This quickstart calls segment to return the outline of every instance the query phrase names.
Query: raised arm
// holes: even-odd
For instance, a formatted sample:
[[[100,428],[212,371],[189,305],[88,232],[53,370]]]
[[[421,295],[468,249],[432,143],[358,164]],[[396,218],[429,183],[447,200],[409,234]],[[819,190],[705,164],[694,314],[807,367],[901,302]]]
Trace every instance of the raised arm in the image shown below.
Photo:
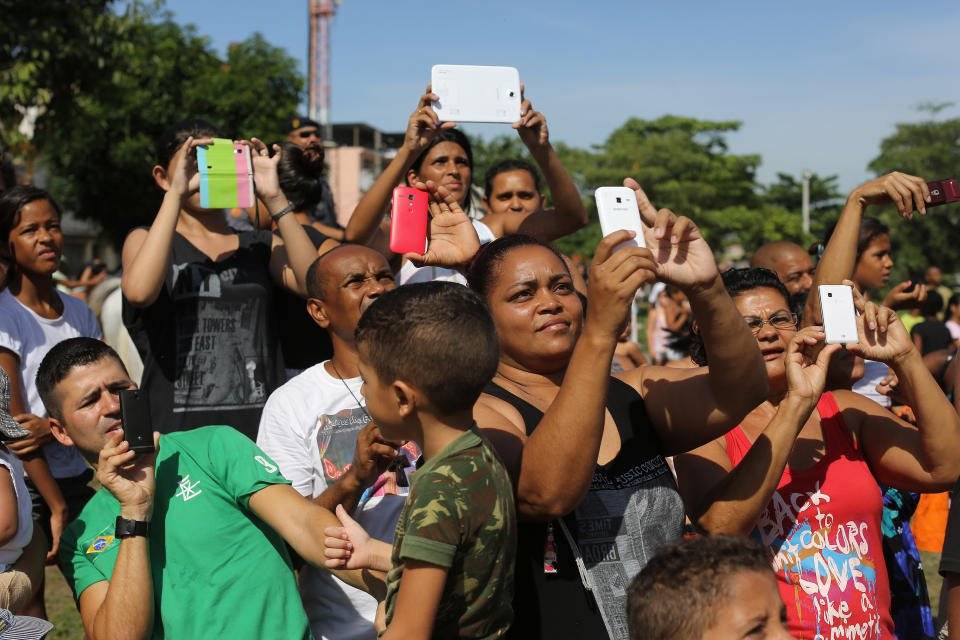
[[[382,174],[376,180],[360,201],[351,216],[346,228],[344,236],[346,242],[366,244],[372,239],[380,224],[387,206],[390,202],[393,188],[402,182],[415,161],[433,140],[440,129],[455,127],[455,122],[441,122],[431,106],[433,101],[439,100],[439,96],[431,92],[431,87],[428,83],[426,92],[420,99],[416,108],[410,117],[403,144]]]
[[[815,361],[811,361],[806,352],[826,338],[818,326],[797,332],[788,345],[785,360],[788,383],[788,391],[770,422],[737,466],[732,468],[722,437],[674,459],[679,488],[690,517],[700,529],[711,535],[720,533],[746,535],[751,532],[779,483],[797,437],[814,409],[824,388],[828,360],[840,345],[829,345],[821,350]]]
[[[637,289],[654,278],[654,263],[649,250],[635,247],[624,248],[614,253],[613,248],[630,237],[629,232],[620,231],[603,239],[598,246],[589,274],[590,311],[566,369],[560,389],[534,433],[527,438],[520,434],[517,425],[497,410],[498,400],[483,395],[475,410],[477,423],[501,454],[512,476],[517,479],[517,509],[521,517],[530,520],[549,520],[565,515],[581,502],[589,488],[595,469],[604,425],[606,397],[611,362],[619,335],[629,316],[631,302]]]
[[[849,429],[861,447],[874,474],[881,483],[910,491],[929,492],[945,491],[953,485],[960,474],[960,418],[928,370],[897,315],[890,308],[876,306],[855,292],[855,304],[862,315],[857,320],[861,335],[860,343],[849,347],[851,351],[866,358],[883,362],[891,368],[899,379],[898,389],[917,417],[916,428],[865,398],[851,392],[837,392],[837,400]]]
[[[134,536],[121,540],[117,557],[110,580],[93,583],[80,594],[78,603],[85,632],[91,640],[141,640],[151,637],[154,620],[154,599],[148,537]],[[155,483],[154,468],[156,453],[137,456],[131,451],[120,433],[115,433],[100,452],[97,479],[120,502],[120,515],[128,520],[149,521],[152,515]],[[154,433],[155,448],[159,448],[159,434]]]
[[[898,172],[893,172],[859,186],[850,194],[822,256],[818,262],[813,283],[804,308],[803,326],[815,325],[822,322],[817,287],[822,284],[838,284],[844,280],[852,278],[856,262],[859,231],[863,215],[867,206],[892,203],[896,205],[902,217],[911,218],[914,209],[925,215],[925,202],[929,202],[929,189],[923,179]],[[899,285],[899,293],[910,283]]]
[[[127,236],[122,249],[122,275],[121,286],[124,297],[135,307],[146,307],[152,304],[160,294],[170,261],[174,233],[183,203],[199,189],[199,177],[196,164],[196,146],[213,143],[210,139],[194,140],[191,136],[176,153],[170,164],[170,174],[158,175],[159,169],[155,169],[156,179],[166,190],[161,206],[149,230],[135,229]]]
[[[274,156],[270,157],[268,148],[262,141],[253,138],[243,143],[251,147],[251,155],[255,184],[258,195],[265,204],[271,217],[281,214],[278,218],[274,218],[281,238],[273,237],[270,264],[270,272],[275,283],[302,297],[306,297],[306,274],[311,264],[317,257],[317,250],[292,212],[291,206],[281,190],[277,173],[277,166],[283,153],[280,145],[274,145]]]
[[[560,161],[550,141],[546,120],[542,113],[533,110],[530,101],[525,99],[522,104],[521,119],[513,125],[546,179],[554,205],[553,209],[541,209],[524,216],[513,214],[491,214],[482,219],[497,237],[513,233],[523,233],[547,242],[570,234],[584,227],[588,222],[586,210],[577,187]]]
[[[645,367],[620,374],[621,378],[632,386],[643,396],[647,413],[662,442],[665,455],[687,451],[717,438],[735,425],[767,396],[767,375],[756,340],[724,288],[713,254],[694,223],[686,217],[678,218],[667,210],[656,210],[638,184],[629,177],[623,184],[635,191],[642,215],[652,228],[646,229],[647,243],[656,259],[657,279],[680,288],[687,296],[711,365],[708,369],[674,369],[663,367]]]

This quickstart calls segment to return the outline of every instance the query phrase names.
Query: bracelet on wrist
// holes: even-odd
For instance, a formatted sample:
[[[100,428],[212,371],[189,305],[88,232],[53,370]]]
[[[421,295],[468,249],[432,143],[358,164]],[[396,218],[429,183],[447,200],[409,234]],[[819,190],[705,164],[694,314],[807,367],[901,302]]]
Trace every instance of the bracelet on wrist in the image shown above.
[[[282,217],[287,214],[294,210],[294,204],[288,204],[287,206],[275,214],[271,214],[271,219],[276,222]]]

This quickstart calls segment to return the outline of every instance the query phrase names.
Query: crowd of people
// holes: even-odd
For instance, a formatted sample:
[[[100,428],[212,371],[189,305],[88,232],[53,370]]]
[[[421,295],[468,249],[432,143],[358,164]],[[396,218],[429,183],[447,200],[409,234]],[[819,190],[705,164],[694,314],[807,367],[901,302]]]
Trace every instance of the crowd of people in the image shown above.
[[[587,269],[548,244],[588,224],[581,193],[553,150],[545,116],[524,99],[514,128],[535,163],[504,157],[474,182],[471,141],[453,122],[440,122],[429,85],[410,116],[402,146],[341,227],[326,179],[318,124],[305,117],[291,120],[283,142],[248,141],[257,201],[251,209],[202,209],[196,150],[225,134],[199,118],[172,123],[157,140],[153,177],[163,197],[153,222],[126,235],[119,278],[91,264],[76,281],[63,284],[61,208],[48,192],[4,177],[0,216],[5,272],[0,307],[0,608],[28,621],[45,618],[43,565],[56,563],[72,590],[88,639],[235,637],[360,639],[375,638],[933,638],[937,631],[909,523],[919,494],[950,490],[960,475],[957,350],[960,340],[960,300],[933,265],[920,283],[890,285],[892,229],[864,213],[871,206],[893,203],[905,219],[927,213],[928,189],[922,178],[894,172],[855,188],[823,242],[810,251],[785,240],[754,248],[749,267],[721,269],[693,219],[656,207],[632,177],[622,183],[636,193],[646,242],[630,247],[628,230],[602,238]],[[430,202],[425,252],[398,254],[389,250],[391,192],[402,184],[425,191]],[[827,345],[816,287],[843,283],[854,287],[859,342]],[[126,438],[119,392],[138,388],[148,400],[154,452],[135,452]],[[943,621],[960,621],[960,506],[947,528]],[[647,355],[629,337],[637,294],[648,296]]]

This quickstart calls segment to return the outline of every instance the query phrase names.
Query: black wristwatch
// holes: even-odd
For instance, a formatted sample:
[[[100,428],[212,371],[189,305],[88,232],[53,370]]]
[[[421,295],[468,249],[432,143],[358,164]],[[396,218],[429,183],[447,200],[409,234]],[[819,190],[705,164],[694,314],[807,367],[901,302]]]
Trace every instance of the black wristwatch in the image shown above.
[[[117,515],[115,529],[115,537],[119,539],[138,536],[149,537],[149,522],[127,519]]]

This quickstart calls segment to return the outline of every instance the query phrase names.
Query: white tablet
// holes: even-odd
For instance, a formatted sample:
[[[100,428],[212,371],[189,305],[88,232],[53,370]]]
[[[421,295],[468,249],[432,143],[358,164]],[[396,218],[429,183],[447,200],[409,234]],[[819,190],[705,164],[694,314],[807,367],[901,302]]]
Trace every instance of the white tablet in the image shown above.
[[[440,97],[433,107],[441,121],[514,123],[520,119],[521,94],[518,69],[511,67],[455,65],[434,65],[431,70],[432,92]]]

